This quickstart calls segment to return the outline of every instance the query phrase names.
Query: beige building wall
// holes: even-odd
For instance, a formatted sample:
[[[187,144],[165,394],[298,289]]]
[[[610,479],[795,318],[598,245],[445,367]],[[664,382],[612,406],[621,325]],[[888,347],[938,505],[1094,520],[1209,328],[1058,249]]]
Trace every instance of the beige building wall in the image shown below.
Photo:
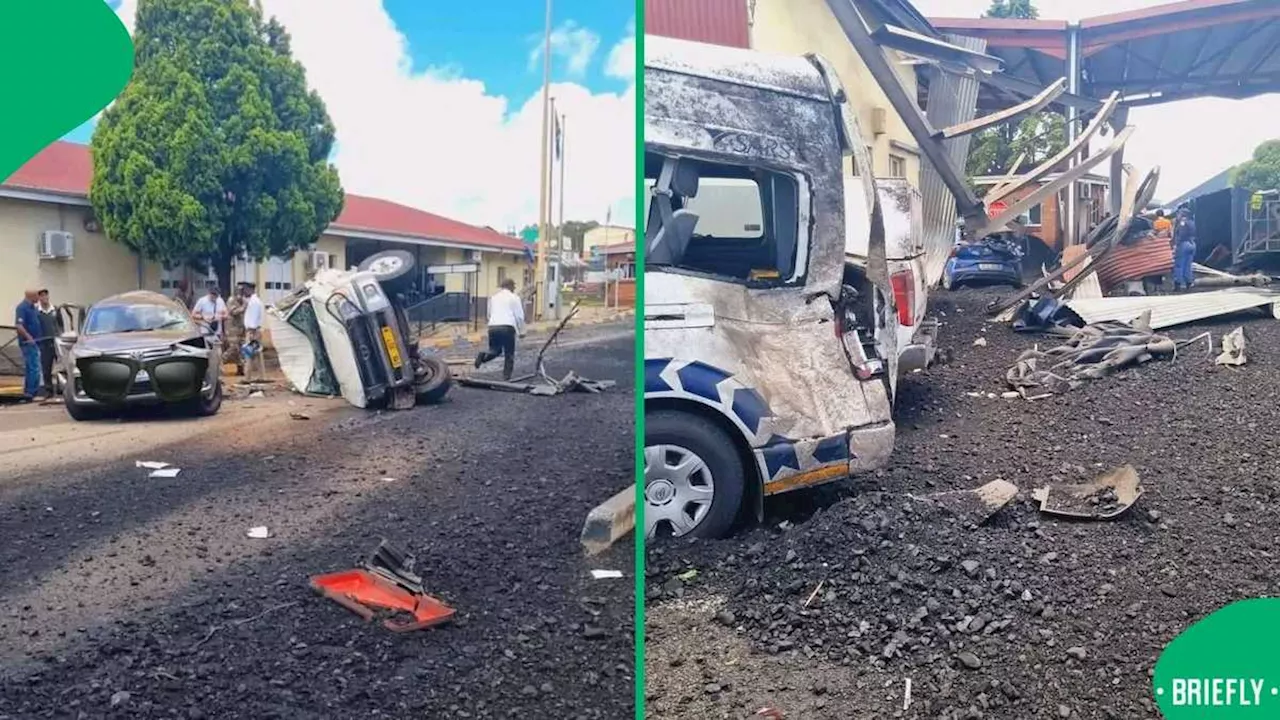
[[[584,242],[583,247],[585,255],[590,255],[592,247],[617,244],[624,242],[635,242],[635,230],[629,227],[615,226],[600,226],[587,231],[584,235]]]
[[[106,296],[139,288],[139,264],[135,255],[100,232],[88,232],[84,224],[90,213],[89,207],[0,198],[0,294],[0,299],[6,307],[17,304],[24,289],[49,289],[54,302],[88,305]],[[73,258],[64,260],[41,260],[38,255],[38,240],[44,231],[67,231],[74,235]],[[152,263],[142,267],[144,283],[151,289],[159,289],[160,269]],[[12,324],[11,317],[0,324]]]
[[[866,141],[872,148],[874,174],[878,177],[891,177],[891,155],[903,160],[904,175],[914,187],[919,187],[921,160],[913,138],[852,46],[824,0],[756,0],[751,32],[752,49],[795,55],[816,52],[833,64],[855,110]],[[887,50],[886,55],[910,97],[916,98],[917,86],[914,68],[902,63],[897,51]],[[877,109],[883,109],[885,133],[873,134],[873,121]],[[852,158],[845,158],[845,175],[852,174]]]

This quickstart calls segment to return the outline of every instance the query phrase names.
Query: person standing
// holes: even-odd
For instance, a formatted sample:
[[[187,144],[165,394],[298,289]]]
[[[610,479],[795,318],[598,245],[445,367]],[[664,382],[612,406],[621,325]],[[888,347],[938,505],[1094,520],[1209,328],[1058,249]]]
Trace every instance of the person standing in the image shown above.
[[[244,316],[246,305],[245,299],[247,283],[241,283],[229,299],[227,306],[226,338],[223,350],[222,360],[223,364],[232,363],[236,364],[236,375],[241,377],[244,373],[244,366],[243,357],[240,350],[245,335]]]
[[[39,313],[40,323],[40,335],[38,342],[41,362],[42,376],[46,397],[51,399],[55,396],[54,369],[56,358],[56,339],[63,331],[63,322],[58,308],[51,304],[49,290],[43,289],[38,292],[37,309]]]
[[[254,286],[246,284],[242,289],[245,296],[245,308],[243,316],[243,323],[245,338],[245,343],[250,347],[250,364],[258,368],[257,380],[265,380],[265,366],[262,354],[261,331],[263,322],[264,306],[256,291]],[[250,372],[249,377],[253,380],[254,373]]]
[[[209,287],[207,294],[196,301],[192,310],[193,317],[198,321],[208,324],[215,334],[222,335],[224,322],[227,316],[227,307],[225,302],[220,296],[218,287],[214,285]]]
[[[1159,209],[1156,214],[1156,218],[1153,223],[1153,227],[1156,237],[1163,238],[1167,238],[1171,237],[1173,227],[1173,223],[1166,215],[1163,209]]]
[[[1194,285],[1193,263],[1196,251],[1196,226],[1188,206],[1184,204],[1178,208],[1174,225],[1171,242],[1174,250],[1174,290],[1189,289]]]
[[[504,357],[503,372],[503,379],[509,381],[513,373],[516,338],[524,336],[525,324],[523,303],[515,293],[515,281],[509,278],[501,282],[501,289],[490,298],[488,304],[488,349],[477,354],[475,361],[476,368],[500,356]]]
[[[24,380],[22,402],[29,402],[33,401],[41,385],[40,372],[40,355],[38,342],[41,332],[41,321],[37,306],[38,294],[36,290],[27,290],[24,294],[24,298],[18,305],[15,312],[15,327],[18,337],[19,348],[22,354],[24,370]]]

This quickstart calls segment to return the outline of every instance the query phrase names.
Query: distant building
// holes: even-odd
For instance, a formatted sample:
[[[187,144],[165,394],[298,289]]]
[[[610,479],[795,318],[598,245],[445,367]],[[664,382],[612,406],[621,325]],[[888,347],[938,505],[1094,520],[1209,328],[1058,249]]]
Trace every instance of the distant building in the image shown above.
[[[1039,238],[1050,248],[1061,249],[1065,226],[1065,203],[1069,189],[1064,189],[1039,204],[1030,208],[1025,216],[1025,224],[1030,234]],[[1105,217],[1109,209],[1107,198],[1109,179],[1101,175],[1087,174],[1076,183],[1076,192],[1079,203],[1078,214],[1086,231]],[[1032,183],[1002,199],[1007,205],[1012,205],[1022,198],[1059,177],[1059,173],[1049,173],[1037,183]],[[1002,176],[979,176],[971,179],[979,196],[983,196],[991,189],[1006,179]]]
[[[593,248],[608,245],[614,245],[630,243],[635,244],[635,229],[630,227],[615,225],[600,225],[585,232],[583,240],[583,254],[585,259],[593,256]]]

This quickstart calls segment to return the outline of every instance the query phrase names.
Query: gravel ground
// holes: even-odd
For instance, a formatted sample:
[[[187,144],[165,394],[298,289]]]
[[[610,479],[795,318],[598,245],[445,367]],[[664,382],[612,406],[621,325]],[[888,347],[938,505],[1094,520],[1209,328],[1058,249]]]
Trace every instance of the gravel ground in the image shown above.
[[[633,344],[602,328],[548,354],[553,371],[574,368],[588,377],[616,379],[620,386],[604,394],[546,398],[456,387],[446,404],[397,413],[344,412],[286,424],[271,432],[201,434],[198,423],[183,441],[146,449],[146,455],[28,474],[0,483],[0,566],[0,718],[534,718],[620,719],[633,713],[632,544],[626,540],[599,558],[584,561],[577,537],[588,510],[631,481]],[[434,630],[396,635],[310,593],[307,576],[356,566],[384,537],[418,556],[418,569],[430,590],[459,610],[456,623]],[[163,460],[184,468],[176,479],[148,479],[133,459]],[[591,580],[591,568],[622,569],[622,580]],[[248,539],[246,529],[268,525],[272,539]],[[516,370],[529,370],[528,348]]]
[[[647,717],[667,719],[748,718],[769,707],[791,719],[906,718],[1156,718],[1148,677],[1162,647],[1188,625],[1230,601],[1277,593],[1275,550],[1280,523],[1280,439],[1266,430],[1280,426],[1280,410],[1265,391],[1280,384],[1280,324],[1270,319],[1225,320],[1167,331],[1180,339],[1211,331],[1215,340],[1242,322],[1250,335],[1249,364],[1239,369],[1214,368],[1203,345],[1055,398],[1033,402],[1002,399],[1004,372],[1023,348],[1056,340],[1018,334],[985,321],[982,311],[992,292],[938,293],[933,300],[952,359],[904,381],[898,404],[899,442],[890,468],[842,485],[786,496],[768,505],[768,523],[719,542],[666,541],[649,547],[647,571]],[[1069,522],[1038,514],[1029,492],[1048,481],[1087,481],[1124,462],[1136,466],[1146,491],[1132,510],[1114,521]],[[968,526],[908,496],[975,487],[998,478],[1020,486],[1018,498],[983,526]]]

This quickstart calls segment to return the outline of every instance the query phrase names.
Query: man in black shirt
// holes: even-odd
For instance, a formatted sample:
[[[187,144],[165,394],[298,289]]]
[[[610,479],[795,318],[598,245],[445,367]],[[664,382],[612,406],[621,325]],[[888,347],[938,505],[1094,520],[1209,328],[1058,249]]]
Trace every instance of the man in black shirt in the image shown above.
[[[49,290],[43,289],[38,292],[37,309],[39,313],[40,325],[40,334],[38,341],[44,390],[46,397],[50,398],[54,397],[54,366],[56,359],[56,339],[63,331],[63,322],[58,309],[51,304]]]

